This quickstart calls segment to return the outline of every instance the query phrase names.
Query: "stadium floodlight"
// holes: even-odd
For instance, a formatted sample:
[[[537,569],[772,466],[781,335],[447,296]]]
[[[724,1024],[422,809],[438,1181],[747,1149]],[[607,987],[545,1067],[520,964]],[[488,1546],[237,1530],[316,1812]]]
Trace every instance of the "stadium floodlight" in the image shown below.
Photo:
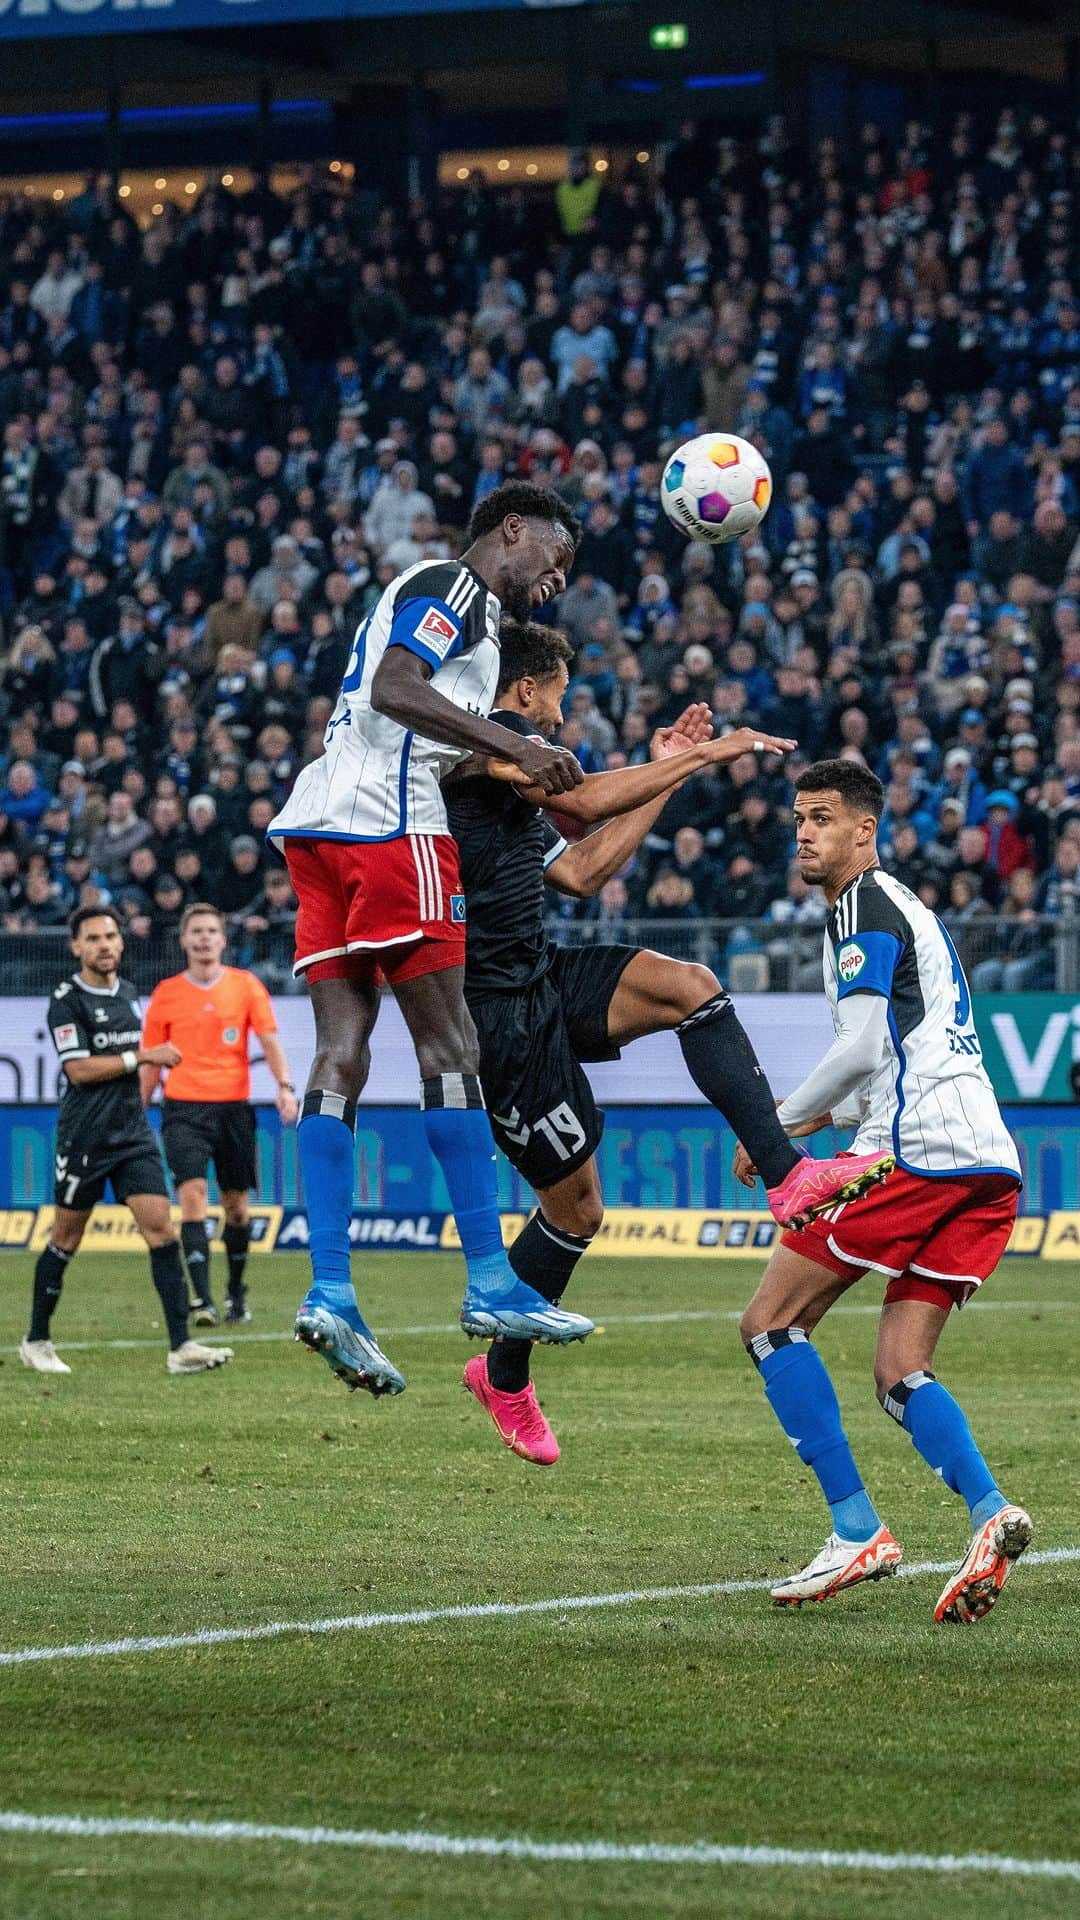
[[[688,43],[688,26],[684,23],[668,23],[651,25],[649,32],[649,41],[651,49],[666,51],[684,49]]]

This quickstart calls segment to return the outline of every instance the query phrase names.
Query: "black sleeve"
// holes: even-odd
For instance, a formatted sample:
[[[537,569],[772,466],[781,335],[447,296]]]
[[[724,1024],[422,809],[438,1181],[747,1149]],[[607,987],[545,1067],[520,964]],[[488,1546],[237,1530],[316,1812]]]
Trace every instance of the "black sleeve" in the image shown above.
[[[70,982],[64,982],[56,989],[49,1002],[47,1021],[53,1041],[61,1061],[91,1057],[90,1037],[78,996]]]
[[[523,737],[532,739],[542,744],[547,744],[543,737],[534,731],[526,717],[511,711],[494,708],[488,717],[495,724],[503,727]]]
[[[541,833],[543,849],[543,862],[545,873],[567,848],[569,843],[546,813],[541,813]]]

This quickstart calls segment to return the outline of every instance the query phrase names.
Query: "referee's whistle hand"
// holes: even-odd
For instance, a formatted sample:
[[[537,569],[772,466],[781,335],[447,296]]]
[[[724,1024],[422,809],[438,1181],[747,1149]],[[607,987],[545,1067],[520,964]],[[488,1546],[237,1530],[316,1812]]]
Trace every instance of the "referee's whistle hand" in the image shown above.
[[[141,1049],[138,1055],[138,1064],[167,1069],[177,1066],[182,1058],[180,1050],[169,1042]]]

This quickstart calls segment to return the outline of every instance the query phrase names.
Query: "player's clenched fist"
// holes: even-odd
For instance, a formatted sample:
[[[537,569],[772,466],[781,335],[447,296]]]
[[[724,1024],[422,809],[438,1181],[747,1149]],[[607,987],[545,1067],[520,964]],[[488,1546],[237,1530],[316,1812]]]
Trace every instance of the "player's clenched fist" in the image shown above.
[[[515,744],[516,750],[508,750],[508,755],[526,776],[529,783],[538,786],[548,795],[568,792],[583,781],[584,773],[574,754],[567,749],[554,747],[526,738],[520,738]],[[508,740],[513,741],[515,736],[510,735]]]
[[[141,1049],[138,1055],[138,1064],[163,1068],[172,1068],[180,1064],[182,1057],[180,1050],[169,1042]]]

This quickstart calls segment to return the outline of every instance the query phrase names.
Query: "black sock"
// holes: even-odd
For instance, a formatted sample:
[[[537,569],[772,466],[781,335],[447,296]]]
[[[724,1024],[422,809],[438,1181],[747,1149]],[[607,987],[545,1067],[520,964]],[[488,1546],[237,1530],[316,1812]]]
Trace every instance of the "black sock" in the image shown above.
[[[210,1281],[210,1238],[207,1223],[203,1221],[182,1221],[180,1230],[184,1261],[196,1303],[209,1303],[212,1299]]]
[[[688,1071],[707,1100],[723,1115],[753,1160],[767,1189],[779,1185],[800,1159],[778,1121],[771,1090],[751,1044],[723,988],[675,1028]]]
[[[66,1267],[72,1256],[55,1247],[50,1241],[40,1255],[35,1266],[31,1323],[28,1338],[32,1341],[47,1341],[50,1336],[50,1322],[62,1290]]]
[[[590,1244],[589,1238],[572,1234],[549,1224],[538,1208],[509,1248],[508,1257],[516,1276],[554,1304],[559,1301],[577,1263]],[[488,1349],[487,1367],[490,1384],[502,1392],[520,1392],[528,1383],[532,1341],[502,1339],[494,1341]]]
[[[244,1224],[225,1224],[222,1236],[228,1264],[228,1293],[231,1298],[242,1300],[245,1294],[244,1277],[251,1238],[251,1226],[249,1222]]]
[[[187,1341],[189,1304],[179,1244],[175,1240],[165,1245],[150,1248],[150,1260],[154,1285],[161,1300],[171,1349],[175,1350]]]

